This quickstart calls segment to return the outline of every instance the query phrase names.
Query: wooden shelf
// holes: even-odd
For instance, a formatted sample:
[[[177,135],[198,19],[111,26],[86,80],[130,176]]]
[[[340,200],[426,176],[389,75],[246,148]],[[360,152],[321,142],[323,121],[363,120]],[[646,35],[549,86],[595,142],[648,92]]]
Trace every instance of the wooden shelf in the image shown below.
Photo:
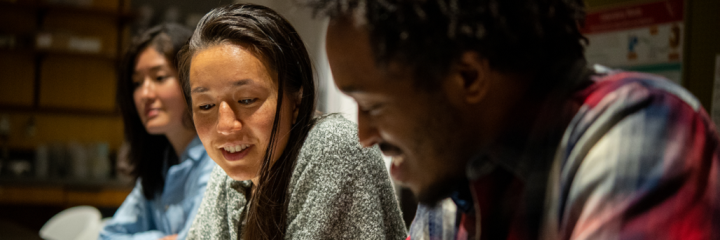
[[[121,113],[117,109],[112,111],[102,110],[79,109],[67,108],[58,108],[42,107],[22,106],[18,106],[0,105],[0,112],[17,113],[51,114],[62,115],[79,115],[84,116],[107,117],[121,117]]]
[[[78,57],[87,57],[94,58],[111,61],[115,61],[118,59],[114,56],[113,56],[105,54],[87,53],[81,52],[63,51],[53,50],[33,50],[34,54],[55,55],[71,56]]]
[[[103,180],[89,179],[85,180],[69,179],[48,179],[28,178],[2,177],[0,180],[0,204],[20,204],[41,205],[66,206],[89,205],[99,207],[119,207],[132,190],[132,184],[109,179]]]
[[[0,1],[0,8],[16,8],[29,9],[39,11],[58,11],[77,14],[92,15],[102,17],[110,17],[115,18],[122,21],[129,21],[133,19],[135,15],[130,12],[117,10],[106,9],[102,9],[90,7],[86,7],[69,5],[52,4],[42,3],[29,3],[25,2],[13,3],[2,1]]]
[[[133,184],[114,179],[97,179],[89,178],[85,179],[63,178],[55,178],[51,177],[47,178],[27,177],[20,177],[2,176],[0,179],[0,187],[5,187],[9,186],[25,188],[31,187],[52,188],[62,187],[78,191],[96,191],[102,189],[115,189],[126,190],[133,187]]]
[[[67,51],[51,50],[24,49],[6,49],[0,48],[0,54],[21,54],[44,55],[55,55],[75,57],[85,57],[92,58],[100,60],[113,61],[118,61],[117,57],[105,54],[88,53]]]
[[[0,0],[0,33],[6,41],[0,50],[0,78],[13,81],[0,81],[0,114],[7,115],[14,126],[19,126],[13,130],[8,144],[14,148],[34,148],[39,144],[50,142],[85,141],[90,142],[107,142],[111,148],[118,149],[123,139],[121,114],[115,103],[115,86],[117,78],[117,66],[127,40],[128,26],[135,16],[128,11],[129,0],[103,1],[85,5],[58,3],[70,1],[38,0]],[[63,204],[70,204],[74,201],[88,201],[92,194],[110,196],[117,193],[108,192],[87,194],[84,189],[76,194],[62,186],[51,186],[43,185],[42,188],[61,188]],[[43,38],[38,46],[38,34],[48,34],[51,38]],[[35,126],[24,130],[21,126]],[[0,187],[6,187],[0,181]]]

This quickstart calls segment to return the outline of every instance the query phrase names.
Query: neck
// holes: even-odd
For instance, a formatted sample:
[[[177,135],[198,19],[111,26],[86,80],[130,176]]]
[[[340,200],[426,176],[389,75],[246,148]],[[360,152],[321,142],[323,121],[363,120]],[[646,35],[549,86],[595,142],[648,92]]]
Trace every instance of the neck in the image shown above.
[[[482,149],[492,148],[498,144],[498,140],[504,138],[508,130],[515,131],[519,130],[518,127],[524,127],[524,122],[530,120],[525,116],[518,118],[518,114],[527,114],[526,110],[530,110],[535,109],[529,105],[535,105],[537,101],[529,101],[527,94],[530,86],[527,83],[531,81],[525,76],[504,74],[496,72],[491,72],[492,76],[489,84],[491,89],[487,92],[486,99],[469,111],[475,114],[467,114],[473,118],[465,125],[470,126],[474,125],[477,126],[475,136],[484,136],[474,147]],[[487,113],[485,114],[476,114],[478,113]]]
[[[183,127],[178,131],[172,131],[165,134],[165,135],[172,146],[178,158],[182,157],[182,153],[183,153],[190,142],[194,139],[197,134],[193,129],[189,129]]]
[[[249,180],[253,182],[253,185],[251,189],[250,187],[250,194],[255,194],[255,190],[257,190],[257,186],[258,182],[260,179],[259,175],[258,177],[256,177],[252,179]]]
[[[530,87],[531,91],[525,92],[519,100],[512,106],[499,127],[499,133],[490,147],[492,153],[505,158],[519,159],[528,154],[536,156],[548,150],[553,153],[567,125],[580,107],[572,99],[573,88],[569,87],[561,88],[549,88],[544,91],[538,91],[539,87]]]
[[[257,188],[259,180],[259,176],[256,177],[252,179],[251,180],[253,184],[251,190],[252,193],[254,193]]]
[[[536,126],[539,117],[548,117],[540,113],[540,109],[543,107],[542,104],[543,100],[537,98],[532,101],[523,101],[512,108],[514,110],[507,114],[499,131],[500,132],[494,142],[492,149],[508,151],[508,150],[512,151],[521,150],[526,144],[532,132]]]

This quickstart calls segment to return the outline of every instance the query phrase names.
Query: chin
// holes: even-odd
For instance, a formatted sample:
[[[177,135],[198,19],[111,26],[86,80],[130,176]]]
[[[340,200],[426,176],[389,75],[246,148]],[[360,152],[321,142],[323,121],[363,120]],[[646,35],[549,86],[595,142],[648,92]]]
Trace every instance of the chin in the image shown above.
[[[152,128],[146,128],[146,129],[148,133],[148,134],[153,135],[163,135],[166,133],[163,131],[158,129]]]
[[[152,135],[158,135],[165,134],[166,132],[166,128],[165,130],[167,124],[162,124],[150,122],[145,125],[145,127],[147,132]]]
[[[256,177],[246,171],[239,170],[231,167],[224,167],[223,169],[228,176],[232,179],[236,181],[241,181],[250,180]]]
[[[458,186],[464,186],[463,181],[467,180],[460,178],[448,178],[441,180],[433,182],[424,187],[410,187],[410,188],[418,202],[430,206],[434,206],[440,201],[451,196],[452,193],[456,190]]]
[[[244,175],[236,175],[228,174],[228,176],[232,179],[236,181],[244,181],[249,180],[252,178],[244,177]]]

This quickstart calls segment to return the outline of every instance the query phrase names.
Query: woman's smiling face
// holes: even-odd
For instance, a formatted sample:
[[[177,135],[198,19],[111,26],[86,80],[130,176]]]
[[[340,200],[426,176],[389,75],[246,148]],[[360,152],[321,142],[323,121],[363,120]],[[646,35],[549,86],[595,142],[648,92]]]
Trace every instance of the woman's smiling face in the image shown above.
[[[186,106],[175,68],[170,65],[164,56],[155,49],[155,46],[149,46],[140,52],[136,60],[135,68],[132,78],[134,90],[133,91],[133,99],[141,121],[145,127],[147,132],[151,134],[164,134],[184,128],[182,121],[186,110]]]
[[[244,46],[230,43],[222,43],[199,51],[192,57],[189,72],[189,78],[192,113],[198,135],[211,158],[234,180],[251,180],[257,178],[271,135],[278,99],[277,75],[263,59],[263,57]],[[290,130],[295,103],[284,97],[277,132],[277,140],[273,153],[273,162],[281,155],[286,145]]]

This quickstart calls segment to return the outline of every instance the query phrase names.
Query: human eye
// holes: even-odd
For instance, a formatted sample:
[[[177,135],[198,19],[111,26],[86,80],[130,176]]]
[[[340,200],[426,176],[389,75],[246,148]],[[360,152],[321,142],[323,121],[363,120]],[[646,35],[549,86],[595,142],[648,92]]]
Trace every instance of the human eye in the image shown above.
[[[204,105],[199,105],[197,108],[204,111],[208,110],[214,107],[216,105],[214,104],[202,104]]]
[[[138,73],[134,73],[131,77],[131,83],[132,89],[136,89],[142,85],[144,81],[144,76]]]
[[[136,89],[142,85],[142,82],[140,81],[133,81],[132,84],[132,89]]]
[[[251,98],[247,99],[243,99],[238,101],[238,103],[245,105],[249,105],[257,101],[257,98]]]
[[[164,69],[160,69],[151,73],[153,78],[152,79],[157,82],[162,82],[167,79],[171,77],[171,76],[170,72]]]
[[[378,115],[383,106],[382,104],[378,104],[366,105],[358,104],[358,108],[364,113],[371,115]]]
[[[155,77],[155,81],[160,82],[161,82],[168,78],[168,76],[166,75],[158,75]]]

